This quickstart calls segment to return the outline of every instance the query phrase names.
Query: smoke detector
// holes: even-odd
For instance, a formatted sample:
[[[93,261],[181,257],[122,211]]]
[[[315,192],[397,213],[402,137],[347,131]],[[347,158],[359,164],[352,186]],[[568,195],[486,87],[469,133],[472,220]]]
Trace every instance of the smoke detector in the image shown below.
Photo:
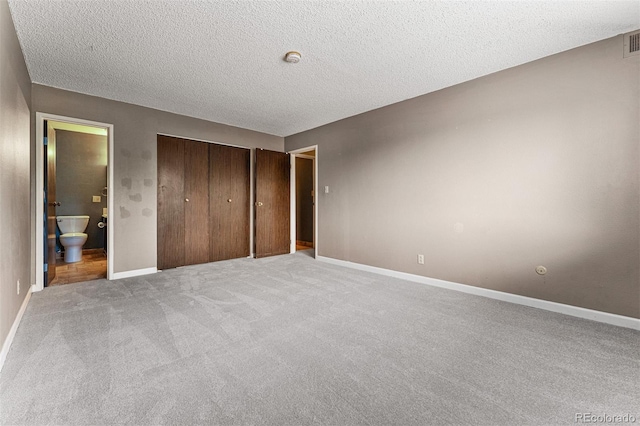
[[[286,62],[293,63],[298,63],[301,59],[301,55],[299,52],[295,51],[291,51],[286,53],[284,59]]]

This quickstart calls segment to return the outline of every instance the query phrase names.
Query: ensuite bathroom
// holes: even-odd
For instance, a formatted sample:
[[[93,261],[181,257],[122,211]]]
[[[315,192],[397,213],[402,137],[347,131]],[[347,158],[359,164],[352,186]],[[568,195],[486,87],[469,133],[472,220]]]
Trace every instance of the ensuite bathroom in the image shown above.
[[[47,276],[46,282],[48,286],[74,283],[106,278],[107,274],[107,199],[108,195],[107,180],[108,141],[106,129],[88,126],[53,121],[49,120],[45,125],[46,160],[45,164],[46,230],[45,269]]]

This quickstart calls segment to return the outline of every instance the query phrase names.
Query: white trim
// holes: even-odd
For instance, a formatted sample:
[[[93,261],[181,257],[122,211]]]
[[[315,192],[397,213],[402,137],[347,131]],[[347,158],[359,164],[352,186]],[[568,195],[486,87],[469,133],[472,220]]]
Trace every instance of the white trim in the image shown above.
[[[314,248],[314,256],[317,256],[319,252],[319,242],[318,211],[319,200],[318,183],[318,169],[319,153],[318,146],[314,144],[313,149],[315,150],[314,169],[314,228],[313,232],[314,242],[313,240]]]
[[[0,371],[2,370],[5,361],[16,333],[19,325],[26,309],[31,296],[32,292],[31,286],[28,287],[27,293],[24,299],[20,309],[4,342],[3,341],[2,349],[0,353]]]
[[[35,204],[36,208],[35,219],[35,283],[32,291],[40,291],[44,289],[43,257],[44,231],[43,227],[44,213],[44,155],[43,134],[43,125],[45,120],[50,120],[104,128],[108,131],[108,157],[107,161],[108,177],[108,189],[107,208],[108,215],[107,242],[107,279],[114,279],[114,198],[112,194],[114,187],[114,126],[110,124],[40,112],[36,112],[36,137],[35,141],[36,161],[36,173]]]
[[[135,270],[113,273],[112,278],[113,280],[133,277],[152,274],[159,272],[155,266],[151,268],[147,268]]]
[[[36,207],[35,218],[35,241],[32,241],[35,247],[35,258],[33,267],[35,268],[35,282],[33,285],[33,291],[41,291],[44,287],[44,273],[43,269],[44,249],[44,231],[43,227],[44,213],[44,169],[44,158],[43,129],[44,119],[41,113],[36,112],[36,137],[35,141],[36,161],[35,205]]]
[[[115,216],[115,199],[114,195],[115,189],[115,182],[114,161],[115,157],[114,152],[114,126],[110,124],[107,125],[108,139],[108,172],[107,205],[107,279],[110,280],[114,279],[115,237],[115,229],[114,222],[118,222]]]
[[[640,319],[569,305],[483,288],[436,279],[352,262],[316,255],[316,259],[327,263],[388,276],[405,280],[475,295],[531,307],[581,318],[636,330],[640,330]]]
[[[295,253],[297,244],[296,245],[297,235],[297,204],[296,181],[296,155],[290,153],[290,253]]]
[[[318,207],[319,203],[318,188],[318,145],[311,146],[290,151],[291,157],[291,182],[290,193],[291,201],[290,218],[291,228],[290,232],[291,242],[290,252],[293,253],[296,251],[296,205],[295,176],[295,157],[307,158],[313,160],[313,176],[314,198],[314,213],[313,236],[313,245],[315,256],[318,256]],[[311,151],[315,151],[315,157],[298,153]]]

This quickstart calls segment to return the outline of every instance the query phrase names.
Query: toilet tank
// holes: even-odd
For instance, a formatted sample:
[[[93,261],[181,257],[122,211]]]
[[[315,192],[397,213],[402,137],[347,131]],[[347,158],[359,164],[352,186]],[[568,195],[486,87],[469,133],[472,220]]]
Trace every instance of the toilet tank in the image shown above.
[[[71,233],[82,233],[85,231],[89,221],[89,216],[81,215],[83,216],[57,216],[56,220],[59,228],[62,234]]]

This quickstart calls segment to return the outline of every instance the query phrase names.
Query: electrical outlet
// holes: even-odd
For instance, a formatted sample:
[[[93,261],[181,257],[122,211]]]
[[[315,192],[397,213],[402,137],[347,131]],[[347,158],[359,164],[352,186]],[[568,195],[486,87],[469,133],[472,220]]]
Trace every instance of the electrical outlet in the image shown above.
[[[420,254],[417,255],[417,260],[418,264],[424,265],[424,255]]]
[[[21,294],[20,293],[20,282],[21,281],[17,280],[17,295]]]

